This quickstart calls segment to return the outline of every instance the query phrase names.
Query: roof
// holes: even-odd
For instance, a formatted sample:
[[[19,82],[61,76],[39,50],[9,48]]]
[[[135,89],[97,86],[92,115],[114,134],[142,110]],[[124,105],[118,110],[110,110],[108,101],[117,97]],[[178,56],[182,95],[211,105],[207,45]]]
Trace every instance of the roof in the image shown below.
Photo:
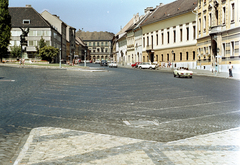
[[[140,25],[144,20],[148,18],[148,16],[152,13],[150,12],[147,13],[143,16],[141,17],[139,21],[127,29],[126,32],[139,28]]]
[[[176,1],[163,5],[159,6],[142,24],[140,25],[143,26],[148,25],[159,21],[173,17],[179,15],[192,11],[197,7],[197,0],[176,0]]]
[[[13,29],[14,28],[22,27],[25,28],[29,27],[30,28],[44,28],[51,27],[51,26],[37,11],[30,6],[26,6],[28,7],[9,7],[9,12],[11,16],[11,21]],[[23,24],[23,20],[30,20],[30,24]]]
[[[125,33],[125,32],[129,27],[133,26],[134,22],[134,17],[120,30],[116,35],[116,36],[121,34]]]
[[[82,46],[86,46],[86,44],[80,39],[82,38],[77,37],[75,38],[77,43],[81,44]]]
[[[114,33],[99,31],[101,32],[95,32],[97,31],[91,32],[87,31],[87,32],[79,30],[80,31],[76,32],[76,36],[81,38],[84,41],[88,40],[89,41],[93,40],[98,41],[108,41],[113,39],[114,35]]]

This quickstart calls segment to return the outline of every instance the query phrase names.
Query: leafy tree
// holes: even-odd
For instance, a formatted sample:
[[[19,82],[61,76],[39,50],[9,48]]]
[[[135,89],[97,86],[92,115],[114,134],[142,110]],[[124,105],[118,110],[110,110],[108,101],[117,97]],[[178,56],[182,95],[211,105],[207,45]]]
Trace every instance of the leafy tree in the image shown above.
[[[11,36],[11,17],[8,10],[9,0],[1,0],[0,3],[0,60],[2,63],[2,57],[7,54],[7,48],[9,44]]]
[[[42,60],[46,60],[50,62],[51,62],[53,58],[57,56],[59,52],[59,49],[51,46],[46,46],[42,48],[39,50],[39,55],[41,56]]]
[[[15,46],[15,45],[11,47],[11,52],[10,52],[12,57],[20,57],[21,53],[21,46]]]
[[[40,49],[46,46],[47,45],[44,39],[43,38],[42,36],[39,42],[38,46],[36,46],[37,54],[39,54]]]

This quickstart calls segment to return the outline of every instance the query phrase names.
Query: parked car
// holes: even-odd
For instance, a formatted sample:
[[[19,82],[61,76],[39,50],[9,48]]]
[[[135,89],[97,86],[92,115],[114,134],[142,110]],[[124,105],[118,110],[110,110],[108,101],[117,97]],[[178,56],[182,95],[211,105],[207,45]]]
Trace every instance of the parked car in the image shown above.
[[[112,62],[108,63],[109,68],[115,67],[116,69],[118,66],[117,62],[110,61]]]
[[[108,66],[108,64],[106,60],[102,60],[100,64],[100,66]]]
[[[140,69],[155,69],[156,67],[156,65],[151,63],[152,62],[143,62],[139,64],[138,67]]]
[[[137,62],[131,65],[133,69],[134,68],[137,68],[138,66],[141,62]]]
[[[179,77],[187,77],[192,78],[193,74],[193,72],[189,70],[188,69],[188,68],[181,67],[176,69],[175,69],[173,73],[175,78],[176,76]]]
[[[100,64],[102,62],[100,60],[96,60],[95,63],[96,64]]]

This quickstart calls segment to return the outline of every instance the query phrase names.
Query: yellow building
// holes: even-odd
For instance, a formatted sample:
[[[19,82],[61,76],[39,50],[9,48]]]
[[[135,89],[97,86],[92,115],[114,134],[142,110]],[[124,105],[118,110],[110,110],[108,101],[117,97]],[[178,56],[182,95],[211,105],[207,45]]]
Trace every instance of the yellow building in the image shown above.
[[[174,64],[170,67],[181,67],[196,68],[196,59],[197,61],[196,46],[197,42],[196,37],[197,28],[196,19],[196,13],[193,12],[197,5],[197,0],[179,0],[168,4],[160,4],[150,16],[143,22],[141,26],[142,30],[143,50],[143,62],[149,61],[154,62],[158,62],[162,66],[167,67],[169,63]]]
[[[198,0],[197,18],[198,24],[198,33],[197,44],[198,56],[197,69],[205,69],[213,71],[227,72],[228,71],[227,67],[230,60],[234,66],[233,72],[239,71],[240,67],[239,58],[239,51],[240,29],[239,23],[240,19],[240,12],[236,9],[240,9],[240,0]]]

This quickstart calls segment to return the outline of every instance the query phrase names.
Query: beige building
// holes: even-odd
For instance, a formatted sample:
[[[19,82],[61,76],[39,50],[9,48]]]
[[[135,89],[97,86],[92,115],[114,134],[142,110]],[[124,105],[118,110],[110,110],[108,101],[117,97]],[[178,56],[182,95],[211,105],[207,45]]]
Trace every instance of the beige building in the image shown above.
[[[61,58],[64,62],[65,61],[67,60],[66,51],[66,45],[67,47],[66,38],[66,32],[67,24],[62,21],[59,16],[55,15],[53,15],[47,11],[46,10],[41,13],[41,16],[51,24],[54,29],[58,31],[61,35]]]
[[[141,25],[142,30],[143,50],[143,57],[142,61],[145,62],[149,61],[156,62],[163,67],[167,67],[169,63],[174,64],[170,67],[182,67],[195,68],[197,56],[196,51],[196,46],[197,42],[196,37],[197,26],[196,19],[196,15],[193,11],[197,6],[197,0],[179,0],[168,4],[160,4],[155,10]]]
[[[227,67],[230,60],[234,66],[233,72],[239,72],[240,68],[239,52],[240,28],[240,11],[237,9],[240,9],[240,1],[238,0],[198,0],[197,16],[198,26],[198,35],[197,42],[198,58],[197,67],[200,69],[205,69],[215,71],[224,72],[228,71]]]
[[[94,62],[97,60],[106,60],[111,61],[113,60],[112,53],[112,42],[114,35],[113,33],[107,32],[87,32],[79,30],[76,35],[83,40],[84,43],[87,44],[88,48],[90,52],[90,59],[87,60],[91,60]]]

